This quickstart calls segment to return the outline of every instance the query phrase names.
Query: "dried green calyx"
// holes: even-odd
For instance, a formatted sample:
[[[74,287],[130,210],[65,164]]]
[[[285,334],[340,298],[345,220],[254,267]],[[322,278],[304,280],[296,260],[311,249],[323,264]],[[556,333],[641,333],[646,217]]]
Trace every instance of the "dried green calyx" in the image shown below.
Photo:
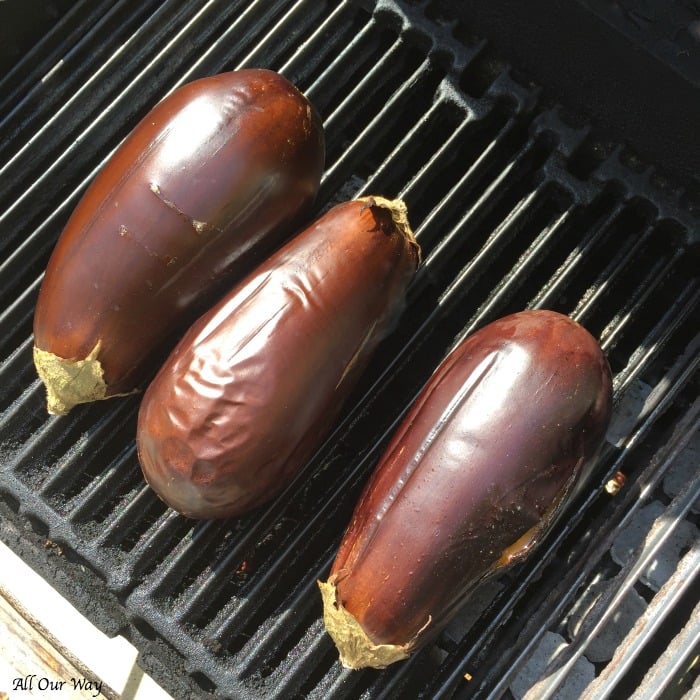
[[[391,217],[393,224],[398,231],[406,240],[415,252],[416,258],[416,266],[420,265],[422,258],[422,254],[420,246],[416,239],[408,219],[408,211],[407,206],[403,200],[399,199],[392,200],[376,195],[371,196],[361,197],[357,200],[364,202],[367,207],[377,207],[381,209],[387,210]]]
[[[47,396],[47,409],[50,414],[65,415],[76,405],[106,398],[107,386],[103,377],[103,369],[97,357],[102,343],[98,342],[86,358],[75,360],[62,358],[50,352],[42,350],[35,346],[33,350],[34,361],[38,374],[46,386]]]
[[[327,631],[333,640],[340,654],[340,661],[344,667],[356,670],[367,667],[382,669],[395,662],[408,658],[415,645],[415,638],[405,645],[375,644],[367,635],[359,623],[352,614],[345,609],[337,598],[337,590],[333,576],[325,583],[318,581],[323,601],[324,611],[324,623]]]

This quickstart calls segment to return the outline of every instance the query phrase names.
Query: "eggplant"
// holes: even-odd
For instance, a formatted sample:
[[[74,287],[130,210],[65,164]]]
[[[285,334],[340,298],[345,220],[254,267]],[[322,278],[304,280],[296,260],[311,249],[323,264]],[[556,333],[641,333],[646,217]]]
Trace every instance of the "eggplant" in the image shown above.
[[[238,516],[273,498],[290,482],[329,429],[380,340],[394,324],[405,303],[405,293],[420,262],[420,249],[411,232],[404,202],[372,197],[338,204],[277,251],[192,326],[174,350],[144,394],[137,425],[138,455],[145,479],[165,503],[190,518],[221,518]]]
[[[172,348],[177,332],[182,332],[223,293],[303,224],[317,194],[324,165],[324,135],[320,118],[308,100],[286,79],[270,70],[254,69],[229,72],[197,80],[178,88],[150,111],[109,159],[80,200],[60,236],[47,266],[34,315],[34,359],[38,374],[46,385],[49,413],[66,414],[74,405],[132,392],[143,382],[156,357]]]
[[[612,388],[610,368],[596,340],[581,326],[560,313],[537,310],[513,314],[491,323],[459,343],[443,361],[418,396],[379,461],[358,502],[326,582],[319,582],[323,600],[325,625],[339,651],[342,664],[350,668],[383,667],[407,657],[438,634],[481,582],[527,557],[550,529],[589,468],[610,421]]]

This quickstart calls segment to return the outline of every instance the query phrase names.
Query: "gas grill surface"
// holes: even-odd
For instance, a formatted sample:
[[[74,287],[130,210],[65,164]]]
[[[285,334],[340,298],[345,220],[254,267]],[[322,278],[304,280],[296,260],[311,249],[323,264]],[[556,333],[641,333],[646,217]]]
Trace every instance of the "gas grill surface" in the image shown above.
[[[513,71],[463,24],[419,0],[335,1],[307,0],[77,1],[0,82],[0,535],[106,632],[126,634],[141,651],[141,662],[174,697],[280,698],[509,697],[578,697],[681,696],[695,681],[700,640],[700,545],[698,522],[700,503],[698,365],[700,361],[699,225],[692,195],[620,146],[602,140],[582,115],[571,116]],[[315,213],[351,197],[372,194],[404,198],[425,259],[397,328],[383,343],[336,428],[289,489],[273,503],[239,520],[192,522],[167,509],[142,480],[134,444],[138,396],[79,407],[63,418],[46,416],[44,392],[32,365],[32,315],[43,271],[59,233],[91,178],[147,110],[181,83],[221,71],[254,65],[278,70],[305,92],[322,115],[327,137],[327,165]],[[322,623],[316,580],[325,577],[356,500],[384,445],[421,386],[456,341],[493,319],[524,308],[547,308],[569,314],[598,337],[614,371],[614,421],[590,481],[534,558],[484,587],[435,644],[385,671],[344,671]],[[604,487],[620,471],[627,483],[614,497]]]

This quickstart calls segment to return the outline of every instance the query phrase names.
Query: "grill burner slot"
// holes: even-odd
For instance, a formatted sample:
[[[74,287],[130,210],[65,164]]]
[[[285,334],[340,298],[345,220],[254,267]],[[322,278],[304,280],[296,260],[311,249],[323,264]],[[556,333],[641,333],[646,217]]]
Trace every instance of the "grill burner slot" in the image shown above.
[[[653,497],[696,425],[698,335],[697,221],[672,194],[655,189],[649,172],[635,173],[621,163],[618,150],[583,168],[579,153],[590,148],[592,131],[539,101],[538,90],[524,86],[460,25],[447,23],[425,2],[322,2],[283,0],[276,2],[122,2],[82,19],[73,12],[62,21],[69,44],[54,33],[29,56],[40,66],[62,57],[41,83],[11,71],[0,90],[19,97],[1,104],[0,191],[9,208],[0,217],[4,263],[0,267],[0,381],[6,389],[0,401],[0,499],[14,509],[0,520],[38,523],[46,535],[101,579],[73,596],[89,601],[104,580],[149,655],[180,659],[199,686],[228,697],[395,697],[408,690],[429,697],[493,696],[508,688],[546,630],[557,630],[581,587],[604,568],[613,539],[644,499]],[[193,523],[168,510],[143,483],[133,445],[138,396],[78,408],[65,418],[46,418],[43,391],[31,365],[31,320],[42,273],[57,235],[92,175],[151,104],[185,80],[244,65],[262,65],[279,70],[305,90],[323,116],[330,147],[318,210],[350,196],[375,192],[405,198],[426,258],[398,328],[383,344],[339,424],[296,481],[274,504],[239,520]],[[457,339],[499,316],[526,307],[550,308],[571,314],[602,340],[615,375],[616,412],[620,412],[642,380],[653,387],[646,404],[619,440],[607,443],[591,482],[537,557],[499,580],[468,628],[457,623],[409,662],[380,673],[343,671],[323,626],[315,579],[325,576],[358,494],[401,414]],[[628,487],[613,500],[599,488],[620,468],[628,475]],[[602,669],[598,685],[609,689],[622,680],[614,665]],[[677,523],[691,517],[674,501],[668,508]],[[586,650],[572,644],[569,658]],[[164,653],[161,639],[178,651]]]

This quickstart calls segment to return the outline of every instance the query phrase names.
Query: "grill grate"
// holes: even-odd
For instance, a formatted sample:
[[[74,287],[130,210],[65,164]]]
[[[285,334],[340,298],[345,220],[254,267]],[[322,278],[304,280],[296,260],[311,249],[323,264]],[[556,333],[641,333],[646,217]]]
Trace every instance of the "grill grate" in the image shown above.
[[[0,492],[7,503],[20,503],[18,520],[42,524],[52,539],[95,572],[119,600],[146,649],[162,638],[182,655],[188,672],[205,688],[227,697],[398,697],[403,691],[428,697],[517,695],[517,676],[548,631],[560,631],[581,590],[610,567],[609,549],[636,512],[661,489],[662,479],[697,429],[698,325],[697,220],[679,204],[675,194],[654,189],[650,172],[629,171],[616,151],[582,170],[579,149],[590,151],[591,129],[570,123],[484,53],[485,42],[471,39],[460,24],[430,19],[430,2],[365,2],[133,2],[125,0],[85,17],[84,32],[76,12],[65,17],[65,41],[55,32],[29,56],[42,69],[61,56],[42,81],[10,72],[0,90],[15,97],[1,104],[0,190],[3,202],[0,280],[0,381],[5,389],[0,404]],[[43,391],[31,365],[31,319],[42,272],[58,233],[90,178],[150,105],[182,82],[210,73],[252,64],[275,68],[299,85],[321,111],[327,132],[328,160],[317,209],[352,196],[373,193],[405,197],[425,258],[399,326],[381,347],[338,426],[297,479],[273,504],[239,520],[192,523],[168,510],[143,483],[134,448],[137,397],[76,409],[66,418],[46,418]],[[496,582],[480,605],[409,662],[380,673],[343,671],[323,627],[315,580],[325,575],[359,492],[401,414],[457,339],[499,316],[526,307],[545,307],[571,314],[602,340],[614,373],[616,418],[625,413],[642,381],[652,389],[640,412],[606,444],[592,479],[537,557]],[[635,632],[636,645],[597,669],[596,693],[629,681],[627,669],[675,607],[676,579],[649,601],[655,621]],[[587,650],[597,623],[616,609],[615,591],[627,591],[650,554],[648,549],[627,567],[582,634],[571,641],[550,689]],[[690,507],[698,492],[687,490],[664,506],[669,528],[698,521]],[[628,488],[613,500],[601,487],[619,469],[628,474]]]

